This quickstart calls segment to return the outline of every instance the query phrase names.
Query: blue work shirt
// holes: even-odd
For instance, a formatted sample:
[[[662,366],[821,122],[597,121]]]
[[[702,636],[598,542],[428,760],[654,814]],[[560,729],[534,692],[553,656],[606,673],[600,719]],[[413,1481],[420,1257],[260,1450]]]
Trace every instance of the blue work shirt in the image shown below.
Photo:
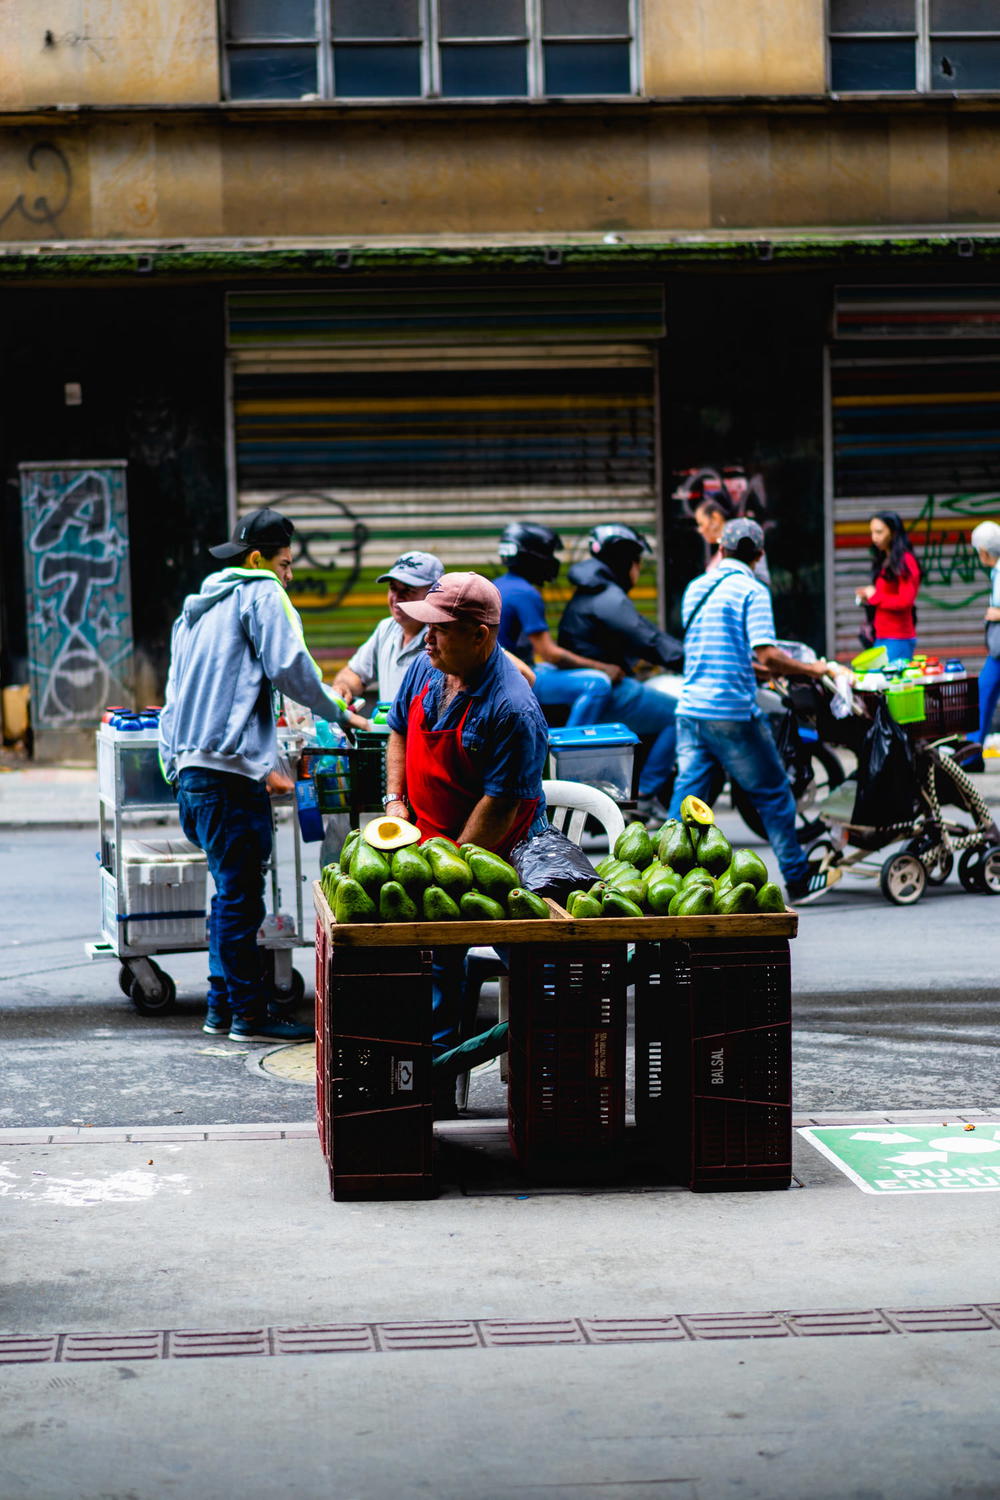
[[[540,590],[525,579],[509,572],[494,581],[501,596],[502,610],[497,643],[504,649],[513,653],[530,665],[535,661],[530,636],[548,629],[543,597]]]
[[[684,592],[681,609],[685,658],[683,685],[677,715],[726,721],[749,720],[758,714],[754,651],[757,646],[774,644],[776,639],[770,592],[745,564],[727,557],[716,569],[693,580]]]
[[[410,705],[429,683],[423,706],[426,728],[433,730],[456,729],[468,708],[461,736],[462,746],[473,762],[480,795],[539,801],[532,835],[546,824],[542,777],[548,751],[548,727],[534,694],[521,674],[497,646],[469,688],[458,692],[442,713],[441,704],[444,674],[433,667],[425,654],[411,665],[388,713],[389,728],[406,735]]]

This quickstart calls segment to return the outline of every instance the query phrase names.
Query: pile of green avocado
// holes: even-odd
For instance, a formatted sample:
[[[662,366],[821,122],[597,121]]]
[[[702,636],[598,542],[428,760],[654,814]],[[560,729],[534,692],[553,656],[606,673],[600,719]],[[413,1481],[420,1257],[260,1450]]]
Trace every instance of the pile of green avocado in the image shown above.
[[[689,797],[681,806],[681,820],[670,820],[653,836],[638,822],[627,825],[616,841],[613,852],[595,867],[600,880],[588,890],[575,890],[567,899],[567,910],[574,919],[604,917],[732,915],[784,911],[781,888],[769,881],[765,864],[753,850],[735,850],[715,823],[711,809],[699,799]]]
[[[445,837],[430,838],[418,847],[412,844],[392,849],[376,849],[354,829],[346,837],[338,861],[323,868],[320,886],[339,924],[350,923],[522,919],[548,919],[551,910],[542,898],[521,888],[516,870],[499,856],[472,843],[459,847]]]

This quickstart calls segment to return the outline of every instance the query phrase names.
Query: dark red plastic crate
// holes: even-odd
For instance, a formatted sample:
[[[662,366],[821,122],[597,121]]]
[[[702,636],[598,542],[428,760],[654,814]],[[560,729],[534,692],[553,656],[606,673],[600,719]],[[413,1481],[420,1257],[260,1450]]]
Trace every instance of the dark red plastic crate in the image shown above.
[[[707,940],[696,943],[639,943],[635,953],[636,1122],[644,1154],[670,1180],[687,1183],[694,1191],[789,1187],[791,1177],[791,992],[788,942],[770,940]]]
[[[387,947],[348,949],[329,943],[325,973],[323,1042],[316,1055],[323,1058],[317,1093],[325,1116],[324,1146],[334,1198],[425,1198],[435,1192],[433,1159],[432,1055],[431,1050],[431,957],[428,951]]]
[[[916,737],[941,737],[951,734],[959,734],[978,729],[979,721],[978,679],[970,676],[962,680],[943,679],[938,682],[924,684],[924,719],[907,727]]]
[[[610,1180],[624,1171],[626,1000],[625,945],[589,946],[574,949],[536,945],[509,948],[510,1008],[508,1116],[512,1149],[521,1166],[532,1177],[576,1181]]]

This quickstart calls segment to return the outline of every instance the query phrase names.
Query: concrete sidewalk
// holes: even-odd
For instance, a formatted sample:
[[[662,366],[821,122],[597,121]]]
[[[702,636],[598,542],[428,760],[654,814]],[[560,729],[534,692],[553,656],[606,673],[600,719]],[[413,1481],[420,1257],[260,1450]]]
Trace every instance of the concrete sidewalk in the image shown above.
[[[0,1491],[7,1500],[263,1496],[492,1500],[500,1495],[710,1497],[878,1496],[902,1500],[1000,1493],[991,1394],[1000,1335],[995,1194],[867,1196],[804,1140],[796,1141],[796,1187],[786,1192],[696,1196],[682,1190],[539,1190],[519,1184],[492,1190],[458,1168],[439,1199],[414,1203],[333,1203],[315,1131],[303,1127],[54,1132],[0,1131],[0,1191],[5,1199],[8,1284],[0,1340]],[[452,1161],[485,1145],[489,1122],[454,1122],[437,1128]],[[857,1124],[913,1123],[909,1115],[858,1117]]]

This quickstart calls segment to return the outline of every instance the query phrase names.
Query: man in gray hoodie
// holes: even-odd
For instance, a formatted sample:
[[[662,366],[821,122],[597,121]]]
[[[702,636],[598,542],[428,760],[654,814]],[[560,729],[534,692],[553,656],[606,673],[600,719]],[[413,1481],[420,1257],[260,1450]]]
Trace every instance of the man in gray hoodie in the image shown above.
[[[305,1041],[313,1038],[313,1028],[268,1016],[266,991],[256,938],[264,913],[264,866],[271,856],[272,820],[266,781],[278,761],[273,692],[275,688],[327,720],[365,729],[367,724],[324,687],[320,670],[306,649],[301,622],[285,593],[292,576],[292,523],[272,509],[260,509],[238,523],[231,540],[208,550],[227,565],[206,578],[199,593],[188,596],[172,631],[170,666],[160,726],[160,748],[165,774],[177,787],[180,822],[187,838],[204,850],[215,886],[209,921],[209,984],[204,1032],[238,1041]]]

